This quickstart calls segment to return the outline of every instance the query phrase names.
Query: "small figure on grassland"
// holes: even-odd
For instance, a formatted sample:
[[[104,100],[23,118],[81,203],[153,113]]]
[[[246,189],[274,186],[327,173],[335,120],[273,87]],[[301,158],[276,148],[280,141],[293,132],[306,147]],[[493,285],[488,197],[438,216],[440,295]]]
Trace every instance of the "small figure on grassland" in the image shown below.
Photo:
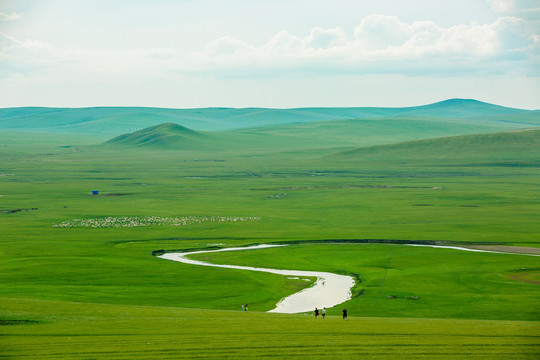
[[[247,311],[248,311],[248,304],[245,304],[244,306],[244,310]]]
[[[342,311],[343,315],[343,319],[346,320],[347,318],[347,310],[345,307]]]
[[[245,311],[245,305],[243,304],[240,306],[242,307],[242,311]]]
[[[319,312],[318,308],[315,308],[314,314],[316,319],[317,319],[319,315]]]
[[[325,319],[326,312],[326,308],[324,307],[323,306],[322,313],[322,318]]]

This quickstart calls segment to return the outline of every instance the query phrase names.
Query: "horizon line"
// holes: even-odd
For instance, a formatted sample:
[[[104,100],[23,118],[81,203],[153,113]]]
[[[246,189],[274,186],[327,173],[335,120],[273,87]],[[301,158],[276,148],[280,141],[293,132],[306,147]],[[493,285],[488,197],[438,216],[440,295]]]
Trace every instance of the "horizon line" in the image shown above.
[[[246,106],[245,107],[227,106],[211,106],[189,107],[150,106],[140,105],[104,105],[82,106],[42,106],[38,105],[10,106],[0,107],[0,110],[10,109],[31,108],[58,109],[81,109],[104,108],[138,108],[159,109],[182,110],[209,109],[222,109],[226,110],[255,109],[284,110],[311,109],[340,108],[346,109],[349,108],[385,108],[389,109],[410,108],[434,105],[453,101],[472,102],[484,104],[525,111],[538,111],[540,108],[536,108],[530,109],[501,105],[470,98],[449,98],[429,103],[425,103],[418,105],[394,106],[309,106],[287,107]]]

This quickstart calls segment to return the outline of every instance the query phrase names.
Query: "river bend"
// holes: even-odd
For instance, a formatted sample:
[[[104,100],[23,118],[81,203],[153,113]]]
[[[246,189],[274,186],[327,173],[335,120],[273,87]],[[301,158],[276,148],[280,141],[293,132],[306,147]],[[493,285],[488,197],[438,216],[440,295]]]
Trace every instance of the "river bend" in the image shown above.
[[[244,266],[215,264],[188,258],[185,256],[190,255],[214,252],[252,250],[276,247],[285,245],[258,245],[256,246],[229,248],[189,252],[166,253],[159,256],[160,258],[189,264],[234,269],[264,272],[283,275],[293,277],[316,277],[315,283],[311,286],[280,300],[270,312],[281,313],[298,313],[302,312],[313,311],[316,307],[321,308],[325,307],[330,308],[351,299],[351,290],[355,283],[353,277],[349,276],[325,272],[293,270],[284,270]]]

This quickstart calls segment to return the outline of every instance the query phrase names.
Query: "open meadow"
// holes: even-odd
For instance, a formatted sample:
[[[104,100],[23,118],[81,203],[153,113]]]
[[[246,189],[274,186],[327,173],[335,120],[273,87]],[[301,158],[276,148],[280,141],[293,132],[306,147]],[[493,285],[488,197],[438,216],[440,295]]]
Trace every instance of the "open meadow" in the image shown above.
[[[539,219],[540,113],[456,100],[423,108],[383,109],[213,109],[192,110],[109,108],[81,109],[0,108],[0,359],[178,359],[182,358],[487,359],[532,359],[540,357],[540,256]],[[351,300],[330,309],[324,321],[309,314],[266,314],[279,300],[308,286],[312,283],[272,274],[180,264],[155,257],[156,252],[230,247],[264,243],[290,244],[280,248],[199,255],[195,257],[215,263],[265,266],[271,268],[328,271],[355,277]],[[461,246],[506,252],[490,253],[412,246],[407,244]],[[349,309],[348,322],[340,318],[342,307]],[[209,130],[219,122],[219,132]],[[239,311],[248,302],[249,312]]]

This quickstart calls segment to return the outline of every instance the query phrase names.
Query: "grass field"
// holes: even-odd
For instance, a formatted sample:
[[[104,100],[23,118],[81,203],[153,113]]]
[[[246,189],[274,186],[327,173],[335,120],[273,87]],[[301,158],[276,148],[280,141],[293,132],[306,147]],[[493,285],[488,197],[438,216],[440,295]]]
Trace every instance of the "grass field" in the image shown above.
[[[516,273],[538,273],[538,258],[521,255],[494,254],[398,245],[362,244],[305,244],[286,247],[252,251],[245,254],[231,252],[195,255],[195,257],[209,262],[240,265],[257,264],[258,266],[285,269],[319,270],[338,273],[355,274],[361,279],[353,294],[353,299],[329,311],[330,314],[339,315],[343,306],[356,316],[375,316],[441,318],[459,318],[511,320],[540,319],[540,309],[537,305],[538,284],[524,281],[517,282],[512,275]]]
[[[0,304],[1,358],[73,359],[162,358],[355,358],[475,358],[530,359],[538,357],[540,261],[538,257],[409,247],[397,243],[410,242],[469,245],[506,245],[539,248],[539,131],[534,128],[535,112],[501,114],[491,108],[482,125],[481,113],[474,111],[474,118],[426,118],[396,117],[351,121],[351,109],[341,109],[342,118],[331,120],[322,108],[316,122],[308,121],[313,110],[296,110],[291,119],[302,113],[302,124],[272,125],[270,111],[250,122],[266,126],[218,133],[159,127],[146,134],[156,141],[149,147],[134,136],[125,144],[102,144],[120,133],[121,116],[102,132],[58,130],[62,123],[75,125],[67,112],[57,119],[55,130],[47,130],[37,118],[22,114],[35,127],[0,130]],[[247,252],[204,255],[213,261],[280,268],[330,271],[357,276],[356,296],[345,304],[352,315],[346,324],[338,316],[342,308],[330,309],[327,323],[316,322],[311,316],[265,314],[279,299],[310,284],[276,275],[186,265],[155,258],[153,251],[235,246],[277,242],[296,243],[284,248]],[[106,124],[108,117],[99,118],[100,109],[91,123]],[[239,312],[242,303],[250,303],[250,314]],[[442,112],[456,116],[456,109],[447,108]],[[353,239],[360,244],[337,243]]]
[[[0,350],[0,357],[12,359],[192,359],[200,358],[215,359],[322,359],[355,359],[535,359],[538,354],[538,322],[375,318],[350,317],[347,322],[336,316],[329,316],[324,320],[305,315],[287,315],[250,312],[91,304],[44,301],[3,299],[1,306],[4,313],[8,312],[13,319],[27,318],[27,323],[0,327],[4,346]],[[40,309],[38,316],[34,315],[36,306]]]

